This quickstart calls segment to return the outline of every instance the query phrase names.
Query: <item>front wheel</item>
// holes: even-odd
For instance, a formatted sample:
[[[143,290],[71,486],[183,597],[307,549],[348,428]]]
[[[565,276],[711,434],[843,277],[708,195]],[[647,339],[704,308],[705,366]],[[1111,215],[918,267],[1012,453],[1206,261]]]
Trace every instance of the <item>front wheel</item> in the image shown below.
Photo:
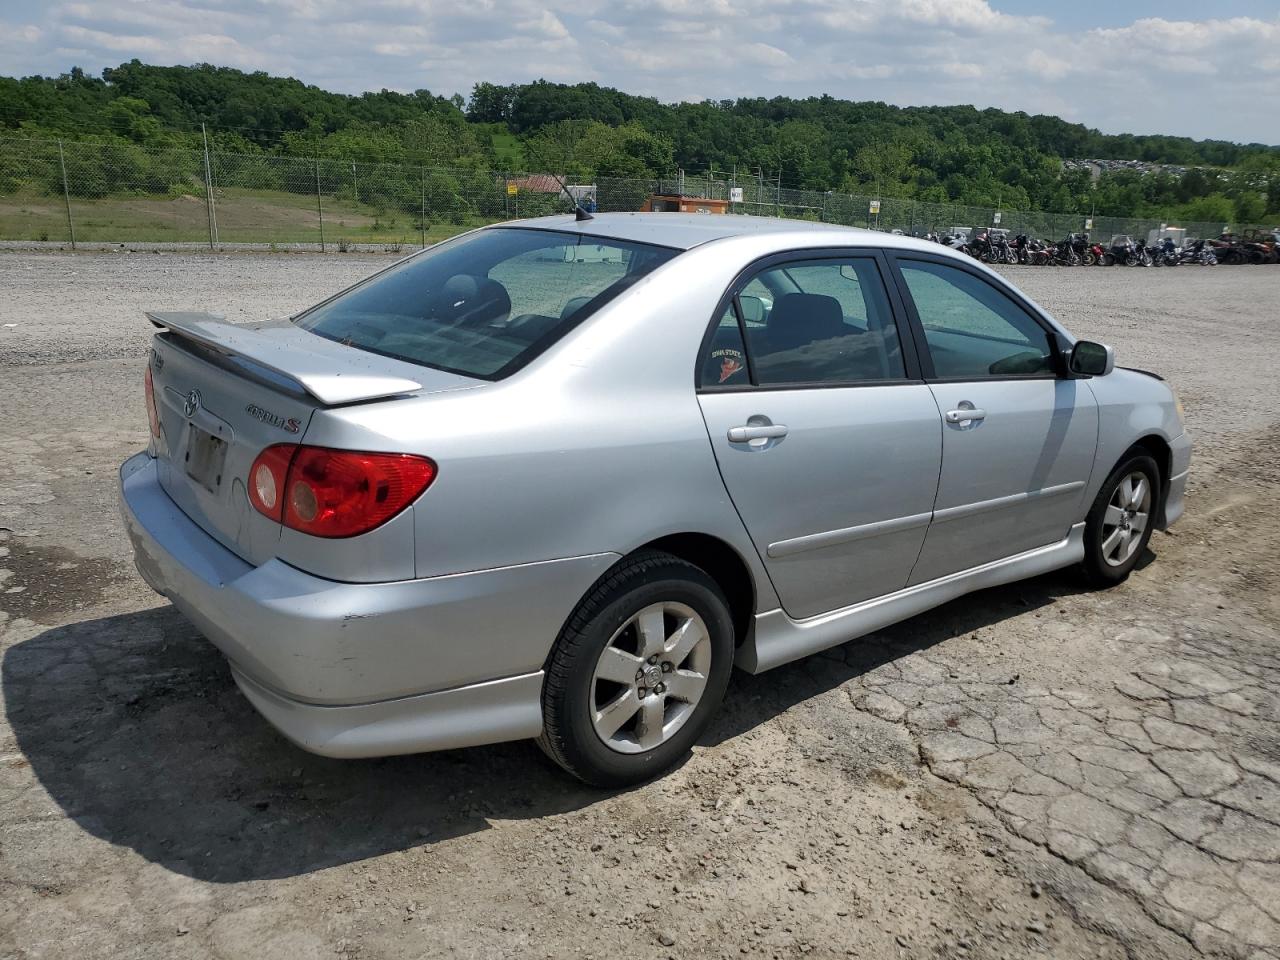
[[[542,697],[544,731],[538,744],[562,768],[585,782],[600,787],[619,787],[642,782],[671,769],[687,753],[707,725],[722,700],[731,673],[734,651],[734,629],[728,605],[717,583],[701,569],[665,552],[645,551],[623,561],[598,582],[577,607],[556,642],[548,662]]]
[[[1152,534],[1160,487],[1159,470],[1155,461],[1145,453],[1132,453],[1113,470],[1100,490],[1086,519],[1084,570],[1086,579],[1096,586],[1109,586],[1125,581],[1137,563]]]

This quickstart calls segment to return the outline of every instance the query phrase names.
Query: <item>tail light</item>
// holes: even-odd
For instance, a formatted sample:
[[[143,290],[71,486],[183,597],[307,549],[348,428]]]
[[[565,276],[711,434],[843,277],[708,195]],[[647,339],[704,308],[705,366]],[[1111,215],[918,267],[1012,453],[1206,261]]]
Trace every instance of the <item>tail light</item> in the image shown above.
[[[145,373],[144,382],[145,399],[151,435],[158,439],[160,435],[160,423],[155,398],[152,369],[148,362]]]
[[[362,452],[301,445],[279,444],[264,449],[254,461],[249,474],[249,500],[259,512],[291,528],[317,537],[342,538],[365,533],[388,521],[416,499],[435,480],[437,465],[428,458],[405,454]]]

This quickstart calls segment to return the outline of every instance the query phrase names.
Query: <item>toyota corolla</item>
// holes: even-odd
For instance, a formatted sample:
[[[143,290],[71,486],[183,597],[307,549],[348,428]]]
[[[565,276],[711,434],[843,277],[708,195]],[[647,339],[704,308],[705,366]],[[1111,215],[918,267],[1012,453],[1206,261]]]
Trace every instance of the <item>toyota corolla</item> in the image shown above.
[[[289,319],[237,325],[207,314],[160,313],[144,380],[151,442],[120,468],[123,513],[141,574],[224,652],[239,688],[268,721],[304,749],[340,758],[400,754],[534,737],[565,770],[595,785],[630,784],[671,768],[692,748],[725,696],[733,666],[756,673],[850,640],[977,589],[1076,565],[1097,586],[1125,580],[1152,536],[1181,515],[1191,448],[1174,394],[1157,375],[1116,367],[1110,347],[1078,339],[990,268],[932,243],[855,229],[726,215],[604,214],[545,218],[478,229],[403,260]]]

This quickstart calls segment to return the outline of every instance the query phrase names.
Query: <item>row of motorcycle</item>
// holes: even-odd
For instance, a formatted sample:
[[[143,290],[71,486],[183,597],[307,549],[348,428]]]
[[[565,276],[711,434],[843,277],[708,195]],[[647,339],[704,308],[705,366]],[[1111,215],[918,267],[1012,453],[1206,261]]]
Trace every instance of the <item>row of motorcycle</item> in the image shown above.
[[[1087,233],[1072,234],[1056,242],[1040,240],[1021,233],[1010,239],[1008,231],[975,230],[941,235],[930,233],[926,238],[950,247],[987,263],[1059,266],[1104,266],[1123,265],[1133,267],[1196,265],[1216,265],[1219,261],[1217,249],[1212,241],[1197,239],[1180,247],[1169,237],[1153,245],[1128,236],[1116,236],[1106,245],[1092,240]]]

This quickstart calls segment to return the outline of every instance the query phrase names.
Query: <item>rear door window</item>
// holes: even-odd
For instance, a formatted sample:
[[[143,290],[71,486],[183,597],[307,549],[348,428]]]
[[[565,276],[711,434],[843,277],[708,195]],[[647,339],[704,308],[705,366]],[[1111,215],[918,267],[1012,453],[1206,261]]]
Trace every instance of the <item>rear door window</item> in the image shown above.
[[[713,330],[710,343],[704,352],[700,381],[701,386],[726,387],[749,385],[749,373],[746,363],[746,350],[736,310],[732,301]]]
[[[766,267],[739,287],[736,299],[742,314],[741,331],[745,332],[750,371],[757,385],[766,386],[864,383],[902,380],[906,373],[899,335],[876,259],[868,255],[795,261]],[[723,350],[733,333],[727,316],[717,326],[707,353]],[[702,386],[720,386],[710,374],[714,356],[704,357]],[[734,386],[742,380],[732,377],[722,385]]]

